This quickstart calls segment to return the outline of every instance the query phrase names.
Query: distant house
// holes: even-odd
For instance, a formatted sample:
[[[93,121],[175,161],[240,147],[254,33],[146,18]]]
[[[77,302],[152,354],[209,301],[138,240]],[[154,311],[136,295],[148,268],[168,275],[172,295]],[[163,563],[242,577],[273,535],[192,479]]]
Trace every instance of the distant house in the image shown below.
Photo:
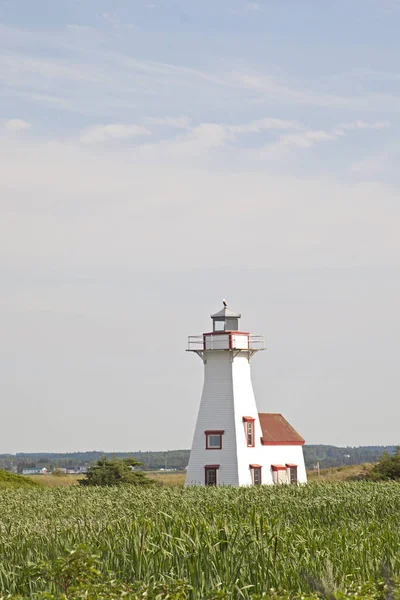
[[[35,467],[33,468],[27,468],[23,469],[22,474],[25,475],[44,475],[49,473],[47,468],[39,468]]]
[[[88,468],[84,466],[78,466],[74,467],[68,468],[66,470],[67,474],[82,474],[87,473]]]

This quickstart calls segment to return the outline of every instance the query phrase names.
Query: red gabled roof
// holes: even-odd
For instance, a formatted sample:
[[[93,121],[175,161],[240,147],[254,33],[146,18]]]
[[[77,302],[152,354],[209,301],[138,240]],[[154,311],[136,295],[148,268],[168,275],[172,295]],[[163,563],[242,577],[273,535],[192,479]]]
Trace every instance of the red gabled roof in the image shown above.
[[[305,441],[286,420],[280,413],[259,413],[259,418],[262,431],[262,436],[261,441],[263,445],[303,445]]]

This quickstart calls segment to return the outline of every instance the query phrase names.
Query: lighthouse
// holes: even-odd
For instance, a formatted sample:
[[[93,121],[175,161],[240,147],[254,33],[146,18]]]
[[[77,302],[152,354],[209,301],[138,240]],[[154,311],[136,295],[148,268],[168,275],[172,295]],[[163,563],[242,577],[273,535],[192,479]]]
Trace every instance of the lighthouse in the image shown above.
[[[243,486],[269,484],[298,484],[307,482],[303,453],[304,440],[280,413],[258,413],[251,377],[251,361],[257,353],[265,349],[263,336],[239,330],[239,321],[242,315],[230,309],[224,300],[222,309],[211,316],[212,322],[212,331],[196,336],[189,336],[187,351],[197,354],[204,364],[204,383],[187,472],[185,485],[222,485]]]

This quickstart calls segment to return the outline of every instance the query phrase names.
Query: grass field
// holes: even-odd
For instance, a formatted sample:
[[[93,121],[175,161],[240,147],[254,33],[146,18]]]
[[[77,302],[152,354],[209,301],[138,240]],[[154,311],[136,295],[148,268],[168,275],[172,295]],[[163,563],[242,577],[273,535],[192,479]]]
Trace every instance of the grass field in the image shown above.
[[[41,486],[48,487],[70,487],[78,484],[79,479],[83,477],[82,475],[58,475],[48,474],[46,475],[40,475],[26,476],[26,480],[27,479]]]
[[[320,474],[315,471],[308,471],[307,474],[308,481],[313,482],[339,482],[352,481],[364,478],[370,471],[373,465],[373,464],[367,462],[366,464],[326,468],[328,469],[321,469]]]
[[[79,480],[85,476],[83,475],[75,475],[71,474],[65,475],[58,475],[49,474],[45,475],[40,475],[26,476],[24,479],[31,481],[38,485],[46,487],[69,487],[78,485]],[[168,486],[183,486],[185,479],[185,473],[177,472],[170,472],[166,473],[162,472],[147,472],[149,478]]]
[[[76,486],[65,488],[40,488],[0,491],[0,590],[3,595],[33,597],[40,592],[48,592],[50,597],[87,598],[122,598],[125,589],[128,598],[210,599],[270,597],[279,593],[281,597],[310,596],[322,588],[327,597],[343,593],[348,597],[382,598],[388,572],[396,582],[400,574],[400,485],[393,483],[356,483],[248,488],[203,488],[161,487],[83,488]],[[70,556],[65,552],[76,549]]]

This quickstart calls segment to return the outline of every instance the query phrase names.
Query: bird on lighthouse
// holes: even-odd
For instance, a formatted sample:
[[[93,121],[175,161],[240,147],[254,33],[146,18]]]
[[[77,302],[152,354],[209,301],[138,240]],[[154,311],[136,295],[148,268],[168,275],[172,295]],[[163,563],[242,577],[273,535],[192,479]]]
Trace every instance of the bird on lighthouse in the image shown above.
[[[225,298],[223,300],[223,306],[226,307],[228,306],[228,304]]]

